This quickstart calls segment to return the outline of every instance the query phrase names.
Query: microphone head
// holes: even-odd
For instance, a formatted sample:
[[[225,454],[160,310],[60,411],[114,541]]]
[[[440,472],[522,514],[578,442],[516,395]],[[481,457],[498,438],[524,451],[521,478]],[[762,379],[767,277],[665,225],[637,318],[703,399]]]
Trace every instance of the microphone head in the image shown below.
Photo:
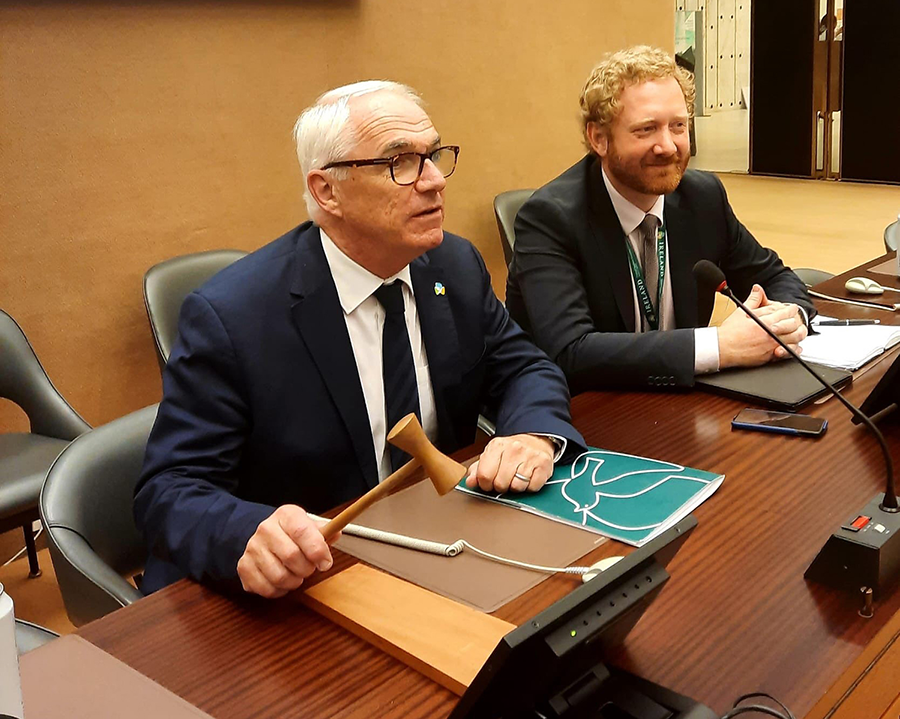
[[[697,262],[693,268],[693,274],[699,286],[712,289],[717,292],[721,291],[728,285],[724,274],[720,268],[712,262],[704,259]]]

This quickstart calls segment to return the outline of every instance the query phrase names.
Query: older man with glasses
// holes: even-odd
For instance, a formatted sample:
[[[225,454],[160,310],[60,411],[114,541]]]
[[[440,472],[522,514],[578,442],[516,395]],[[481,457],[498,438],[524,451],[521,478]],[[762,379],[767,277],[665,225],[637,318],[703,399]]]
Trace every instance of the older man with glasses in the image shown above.
[[[562,372],[531,344],[494,295],[482,258],[468,241],[443,231],[445,181],[455,170],[459,147],[444,144],[413,90],[391,82],[369,81],[331,90],[299,117],[294,132],[310,220],[226,269],[186,299],[180,316],[180,337],[165,371],[164,393],[135,497],[135,516],[150,548],[142,589],[147,593],[187,575],[201,581],[240,582],[245,590],[273,598],[299,587],[313,571],[329,569],[333,559],[318,526],[305,512],[322,512],[364,493],[409,459],[384,441],[396,420],[414,411],[430,439],[443,451],[453,451],[474,441],[478,413],[485,405],[495,411],[497,434],[469,472],[468,484],[498,491],[537,491],[551,474],[554,461],[582,450],[583,440],[570,424],[568,391]]]

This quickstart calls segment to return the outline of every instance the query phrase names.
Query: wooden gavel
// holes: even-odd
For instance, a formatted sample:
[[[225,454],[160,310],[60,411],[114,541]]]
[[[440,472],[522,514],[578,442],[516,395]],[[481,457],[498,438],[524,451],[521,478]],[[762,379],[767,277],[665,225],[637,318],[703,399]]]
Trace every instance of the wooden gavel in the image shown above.
[[[327,540],[342,529],[372,504],[408,486],[416,483],[409,480],[419,467],[423,467],[425,472],[439,495],[443,496],[450,492],[467,474],[466,467],[443,454],[429,441],[415,414],[408,414],[395,425],[387,436],[387,441],[411,455],[412,459],[340,513],[323,527],[322,534]]]

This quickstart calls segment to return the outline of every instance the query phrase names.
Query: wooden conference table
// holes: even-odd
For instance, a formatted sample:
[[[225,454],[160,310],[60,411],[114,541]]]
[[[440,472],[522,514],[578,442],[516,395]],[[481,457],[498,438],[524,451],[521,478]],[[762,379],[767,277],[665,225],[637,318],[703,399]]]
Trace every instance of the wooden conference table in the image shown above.
[[[786,702],[798,717],[880,717],[900,692],[894,680],[900,661],[891,643],[900,630],[900,589],[877,601],[874,619],[859,617],[859,599],[803,580],[803,573],[830,534],[883,488],[883,461],[874,439],[851,422],[845,409],[833,399],[803,410],[829,419],[829,429],[820,441],[730,430],[730,420],[745,403],[703,393],[604,392],[584,394],[573,399],[573,420],[590,445],[672,461],[727,475],[718,493],[694,513],[700,525],[670,565],[671,580],[612,662],[705,703],[723,714],[738,695],[761,689]],[[79,634],[218,719],[247,719],[251,717],[444,717],[457,700],[449,691],[301,605],[295,596],[271,602],[254,598],[226,599],[197,584],[184,581],[80,629]],[[518,625],[574,588],[571,577],[551,577],[495,614]],[[845,393],[853,402],[862,402],[890,362],[864,369]],[[822,302],[822,312],[849,317],[868,316],[870,312]],[[623,546],[611,541],[590,555],[591,561],[622,552]],[[895,457],[900,457],[900,428],[888,426],[884,430]],[[842,281],[829,281],[821,288],[843,294]],[[342,554],[331,573],[356,561]],[[894,314],[876,312],[883,321],[893,321]],[[885,666],[893,676],[879,680]]]

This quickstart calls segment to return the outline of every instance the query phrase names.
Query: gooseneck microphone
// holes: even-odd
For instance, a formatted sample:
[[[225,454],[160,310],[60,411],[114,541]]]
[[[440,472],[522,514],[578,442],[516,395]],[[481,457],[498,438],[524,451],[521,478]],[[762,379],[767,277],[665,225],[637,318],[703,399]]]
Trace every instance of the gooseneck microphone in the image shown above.
[[[851,589],[869,587],[876,590],[900,577],[900,539],[888,543],[900,529],[900,506],[895,490],[892,459],[883,435],[870,418],[846,399],[812,367],[787,345],[734,294],[720,268],[708,260],[701,260],[694,265],[693,273],[699,286],[709,288],[728,297],[750,317],[758,326],[819,382],[874,434],[881,448],[885,464],[886,480],[884,495],[869,502],[861,513],[852,519],[830,538],[806,572],[807,578]],[[876,510],[885,513],[876,516]]]
[[[768,335],[792,357],[796,360],[825,387],[856,417],[874,434],[880,445],[884,458],[886,470],[886,489],[884,499],[880,506],[885,512],[900,512],[900,506],[895,492],[892,459],[888,448],[881,432],[864,413],[843,397],[840,393],[793,350],[788,346],[761,320],[741,302],[728,285],[722,270],[709,260],[699,260],[692,270],[698,285],[712,288],[730,299],[739,307]]]

